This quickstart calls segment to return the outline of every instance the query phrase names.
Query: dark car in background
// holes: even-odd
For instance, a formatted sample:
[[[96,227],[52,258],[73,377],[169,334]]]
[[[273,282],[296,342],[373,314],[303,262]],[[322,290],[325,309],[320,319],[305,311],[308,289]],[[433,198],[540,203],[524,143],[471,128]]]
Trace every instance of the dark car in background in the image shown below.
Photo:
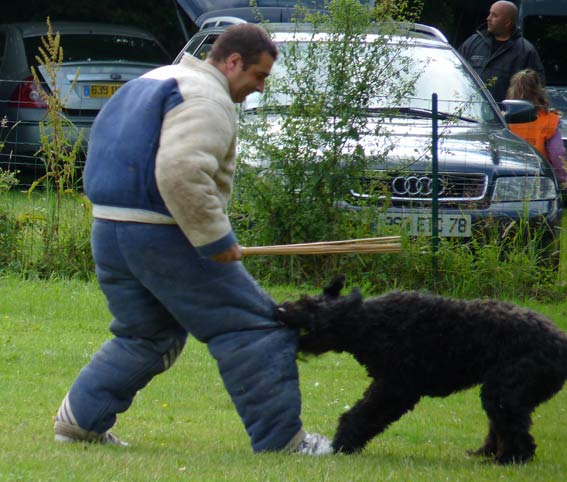
[[[249,22],[265,21],[274,23],[289,22],[308,11],[313,12],[323,11],[328,5],[327,0],[261,0],[253,2],[249,0],[207,0],[177,0],[177,3],[181,6],[197,27],[204,28],[210,19],[214,18],[217,25],[221,17],[228,17],[237,18]],[[363,0],[363,3],[373,4],[372,0]]]
[[[545,225],[548,235],[546,241],[555,249],[561,217],[560,191],[554,174],[548,164],[534,148],[510,132],[506,123],[523,122],[536,118],[532,104],[520,101],[504,101],[502,112],[479,78],[439,31],[427,25],[400,26],[400,35],[389,40],[394,44],[403,41],[405,54],[415,60],[415,66],[420,72],[414,92],[397,105],[391,105],[386,97],[371,103],[368,109],[367,125],[361,142],[368,147],[369,169],[360,189],[352,191],[344,206],[351,209],[380,209],[383,224],[400,225],[412,235],[431,235],[433,173],[427,147],[431,144],[432,122],[432,93],[439,95],[439,171],[437,180],[439,187],[439,232],[441,236],[467,238],[486,225],[505,227],[524,218],[531,227]],[[206,26],[192,37],[177,57],[176,62],[187,53],[203,59],[214,41],[227,26]],[[304,44],[314,41],[308,30],[298,30],[298,25],[272,23],[267,26],[283,54],[290,43]],[[387,156],[373,158],[372,147],[382,142],[374,133],[379,122],[392,147]],[[241,106],[244,116],[254,116],[261,103],[259,94],[251,94]],[[287,75],[279,58],[274,67],[272,77]],[[277,133],[278,118],[285,114],[285,109],[275,109],[271,120]],[[262,164],[262,159],[242,159],[243,162]],[[459,97],[470,100],[465,104],[454,101]],[[416,152],[426,153],[416,157]]]
[[[35,155],[40,145],[40,123],[46,117],[46,106],[39,92],[40,88],[48,92],[58,89],[64,102],[63,115],[73,124],[69,128],[70,142],[75,140],[79,130],[83,129],[83,141],[85,150],[92,122],[103,105],[120,86],[154,68],[171,62],[171,58],[153,35],[137,28],[126,26],[76,22],[52,22],[53,34],[59,33],[63,56],[62,66],[55,84],[51,85],[43,67],[39,66],[36,60],[43,38],[47,33],[47,24],[39,22],[0,24],[0,118],[2,122],[0,141],[6,143],[0,154],[0,167],[22,171],[35,177],[44,171],[43,162]],[[35,82],[30,69],[34,66],[40,78],[40,86]]]

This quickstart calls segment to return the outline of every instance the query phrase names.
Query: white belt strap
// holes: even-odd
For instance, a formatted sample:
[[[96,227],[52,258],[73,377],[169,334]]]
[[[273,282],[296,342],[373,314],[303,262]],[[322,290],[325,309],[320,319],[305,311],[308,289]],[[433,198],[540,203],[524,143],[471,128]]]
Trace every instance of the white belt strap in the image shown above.
[[[95,218],[126,222],[135,222],[151,224],[177,224],[173,218],[169,216],[155,212],[139,209],[117,207],[100,205],[93,205],[93,215]]]

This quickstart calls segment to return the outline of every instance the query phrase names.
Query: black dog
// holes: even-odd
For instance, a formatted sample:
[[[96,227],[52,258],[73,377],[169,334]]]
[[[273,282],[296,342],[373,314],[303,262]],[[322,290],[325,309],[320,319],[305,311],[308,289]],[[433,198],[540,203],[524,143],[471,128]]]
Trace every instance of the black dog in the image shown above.
[[[567,375],[567,336],[550,321],[538,313],[504,302],[479,300],[467,301],[450,299],[416,292],[394,292],[364,301],[359,290],[355,288],[348,296],[340,296],[345,277],[338,277],[324,291],[323,295],[312,297],[305,296],[295,302],[286,302],[279,306],[277,317],[283,322],[300,329],[300,350],[305,353],[319,354],[330,351],[351,353],[367,370],[373,381],[356,405],[341,416],[333,444],[335,451],[350,453],[361,450],[367,442],[413,408],[422,396],[445,396],[480,384],[482,405],[490,421],[488,435],[483,446],[471,454],[493,457],[499,464],[524,463],[534,456],[536,445],[529,432],[532,410],[561,390]]]

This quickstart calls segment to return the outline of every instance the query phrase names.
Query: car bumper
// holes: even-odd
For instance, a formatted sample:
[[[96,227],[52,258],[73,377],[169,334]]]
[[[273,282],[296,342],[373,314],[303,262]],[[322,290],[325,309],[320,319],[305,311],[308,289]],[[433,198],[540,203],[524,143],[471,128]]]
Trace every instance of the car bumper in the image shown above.
[[[4,168],[22,170],[44,168],[44,163],[39,152],[41,145],[41,134],[40,123],[44,123],[49,134],[49,126],[45,118],[45,111],[32,109],[24,110],[14,110],[5,113],[9,122],[5,130],[4,148],[0,152],[0,166]],[[65,122],[69,124],[64,127],[64,136],[71,147],[82,134],[81,147],[81,154],[86,153],[89,136],[94,117],[88,118],[65,118]],[[20,119],[14,123],[10,119]],[[84,158],[83,154],[79,157]]]

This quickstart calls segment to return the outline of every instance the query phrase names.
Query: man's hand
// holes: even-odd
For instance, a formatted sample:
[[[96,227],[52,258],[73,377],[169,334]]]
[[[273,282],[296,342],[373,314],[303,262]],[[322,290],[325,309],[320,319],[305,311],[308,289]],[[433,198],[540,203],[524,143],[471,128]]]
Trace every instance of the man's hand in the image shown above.
[[[226,263],[240,260],[242,257],[242,249],[240,245],[236,244],[226,250],[211,257],[214,261],[219,262]]]

